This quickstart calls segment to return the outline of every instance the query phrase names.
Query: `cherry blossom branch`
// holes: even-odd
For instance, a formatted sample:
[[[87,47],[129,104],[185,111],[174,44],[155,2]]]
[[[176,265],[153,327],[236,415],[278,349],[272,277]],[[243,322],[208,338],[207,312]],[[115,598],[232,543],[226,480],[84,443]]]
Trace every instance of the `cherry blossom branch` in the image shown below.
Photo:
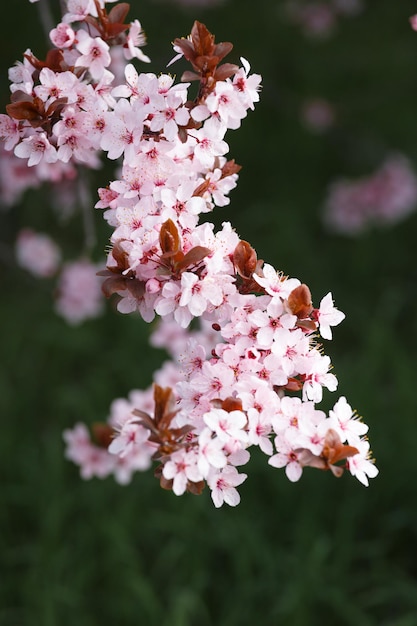
[[[237,129],[259,99],[261,76],[251,73],[249,63],[242,57],[240,66],[223,61],[233,48],[230,42],[217,43],[205,25],[195,21],[189,37],[174,40],[175,62],[183,58],[191,65],[178,84],[169,74],[138,73],[133,64],[124,62],[124,82],[118,82],[112,70],[112,53],[149,62],[141,50],[144,40],[139,21],[125,23],[129,7],[125,2],[107,11],[104,0],[95,0],[93,7],[87,2],[69,6],[62,23],[50,34],[55,46],[42,62],[29,52],[14,81],[8,115],[0,116],[0,129],[6,148],[33,167],[60,174],[68,167],[95,167],[102,152],[111,160],[123,160],[119,178],[100,190],[96,208],[105,209],[104,217],[113,229],[103,284],[104,295],[118,297],[118,310],[123,313],[138,311],[147,323],[159,317],[161,326],[152,340],[166,346],[173,359],[154,375],[154,386],[115,403],[107,423],[92,426],[92,440],[86,426],[78,425],[65,433],[68,457],[80,466],[83,478],[114,474],[121,484],[129,481],[133,471],[147,469],[156,460],[156,474],[162,487],[180,495],[187,491],[198,495],[207,484],[215,506],[239,504],[238,486],[248,477],[236,469],[249,461],[251,446],[259,447],[272,467],[284,468],[290,481],[299,480],[305,467],[328,470],[339,478],[345,469],[366,485],[378,472],[370,455],[366,426],[341,396],[328,415],[315,407],[322,401],[323,390],[336,391],[337,379],[320,341],[332,339],[332,331],[345,317],[334,305],[331,292],[315,307],[308,287],[295,278],[290,278],[258,258],[256,251],[225,221],[219,230],[201,216],[229,203],[228,194],[236,185],[240,167],[227,158],[226,132]],[[86,244],[92,246],[93,236],[84,210]],[[197,96],[189,97],[189,86],[197,81]],[[189,330],[192,321],[201,323],[199,330]]]

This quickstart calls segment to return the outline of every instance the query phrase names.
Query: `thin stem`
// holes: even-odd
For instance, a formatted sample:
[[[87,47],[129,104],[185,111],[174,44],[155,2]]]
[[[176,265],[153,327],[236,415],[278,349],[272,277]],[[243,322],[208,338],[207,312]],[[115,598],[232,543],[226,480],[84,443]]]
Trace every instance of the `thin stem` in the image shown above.
[[[15,253],[11,245],[5,242],[0,242],[0,261],[6,265],[15,266],[16,263]]]
[[[95,247],[97,238],[93,214],[93,201],[89,182],[84,168],[80,167],[78,170],[78,177],[77,181],[78,185],[78,195],[82,212],[84,232],[84,247],[87,254],[91,252]]]
[[[55,26],[55,22],[49,6],[48,0],[40,0],[37,4],[39,17],[42,27],[48,41],[49,41],[49,35],[51,31]]]

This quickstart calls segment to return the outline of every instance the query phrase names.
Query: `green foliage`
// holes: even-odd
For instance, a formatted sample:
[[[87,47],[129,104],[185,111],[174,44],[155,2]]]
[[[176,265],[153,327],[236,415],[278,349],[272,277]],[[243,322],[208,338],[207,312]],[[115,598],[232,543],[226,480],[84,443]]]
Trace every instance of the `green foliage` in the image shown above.
[[[54,314],[49,286],[33,280],[9,263],[4,247],[0,277],[2,288],[0,406],[2,420],[0,459],[2,480],[0,626],[253,626],[415,626],[417,622],[417,532],[414,375],[417,350],[417,276],[415,260],[416,215],[392,229],[368,233],[355,240],[327,234],[319,214],[326,186],[336,175],[362,175],[372,171],[390,150],[403,151],[417,164],[417,36],[407,25],[416,3],[366,0],[363,14],[340,22],[336,35],[326,41],[309,42],[281,16],[284,2],[228,0],[216,9],[180,9],[172,2],[133,1],[129,18],[139,17],[148,33],[151,71],[159,71],[171,57],[169,41],[188,33],[194,19],[204,21],[219,41],[233,41],[235,60],[242,54],[263,77],[262,101],[236,134],[230,133],[231,156],[243,166],[238,187],[231,195],[231,206],[218,210],[217,220],[230,220],[242,237],[251,241],[259,256],[309,284],[316,304],[330,289],[346,318],[328,349],[340,382],[339,391],[365,416],[380,473],[367,490],[347,475],[338,480],[327,474],[306,470],[300,483],[290,485],[283,474],[268,467],[264,456],[254,454],[238,508],[215,510],[208,495],[177,497],[161,490],[151,473],[138,474],[130,486],[121,488],[111,480],[84,482],[63,455],[62,431],[79,420],[91,423],[106,417],[110,401],[149,384],[152,372],[164,356],[147,345],[148,327],[136,317],[116,315],[110,303],[106,316],[72,329]],[[64,228],[48,208],[45,192],[37,191],[26,195],[21,207],[1,215],[2,246],[12,246],[15,233],[23,225],[52,230],[72,252],[79,227],[72,219]],[[42,54],[45,45],[34,27],[37,6],[18,0],[6,10],[17,29],[2,27],[2,109],[7,100],[6,70],[27,46]],[[342,114],[336,129],[323,136],[309,135],[298,119],[302,101],[313,94],[330,99]],[[97,211],[101,253],[109,232]],[[107,184],[106,172],[98,172],[96,186]]]

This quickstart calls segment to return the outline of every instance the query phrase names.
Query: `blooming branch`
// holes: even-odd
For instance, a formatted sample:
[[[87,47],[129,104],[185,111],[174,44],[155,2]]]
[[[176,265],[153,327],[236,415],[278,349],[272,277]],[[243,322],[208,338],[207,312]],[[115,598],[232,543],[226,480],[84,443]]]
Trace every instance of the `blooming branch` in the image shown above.
[[[289,278],[258,258],[253,246],[241,239],[228,221],[218,229],[200,217],[225,204],[238,179],[239,166],[226,158],[229,148],[225,140],[227,131],[237,129],[259,98],[261,76],[251,73],[248,61],[241,59],[242,67],[223,61],[233,48],[231,43],[218,43],[203,23],[195,22],[188,38],[174,40],[175,60],[183,58],[192,66],[177,84],[169,74],[138,74],[131,63],[126,64],[123,84],[119,84],[111,70],[111,48],[121,45],[127,59],[144,57],[132,47],[132,36],[138,43],[138,22],[124,23],[130,6],[122,2],[107,12],[104,2],[68,2],[68,11],[51,38],[62,43],[41,63],[29,51],[12,87],[12,102],[0,122],[7,147],[33,167],[41,163],[81,163],[93,168],[99,153],[105,152],[110,160],[122,159],[120,176],[99,192],[98,208],[105,209],[104,216],[112,230],[103,290],[107,297],[116,295],[120,313],[138,312],[148,323],[158,315],[161,323],[153,338],[169,350],[173,359],[155,374],[153,387],[114,404],[108,423],[101,428],[107,436],[91,440],[83,425],[65,433],[68,457],[81,466],[83,477],[114,475],[121,483],[127,482],[134,471],[147,469],[153,460],[159,462],[156,472],[162,487],[180,495],[187,491],[198,495],[207,484],[215,506],[239,504],[238,486],[248,477],[236,469],[249,461],[251,446],[260,447],[273,467],[284,467],[289,480],[298,480],[306,466],[330,471],[338,478],[346,469],[364,483],[377,472],[364,437],[367,428],[356,416],[344,398],[339,399],[328,416],[315,405],[321,401],[324,388],[335,392],[338,382],[319,339],[332,339],[332,330],[345,316],[334,305],[330,292],[315,308],[309,288],[295,278]],[[198,81],[197,96],[189,97],[190,82]],[[189,330],[192,321],[199,322],[199,330]]]

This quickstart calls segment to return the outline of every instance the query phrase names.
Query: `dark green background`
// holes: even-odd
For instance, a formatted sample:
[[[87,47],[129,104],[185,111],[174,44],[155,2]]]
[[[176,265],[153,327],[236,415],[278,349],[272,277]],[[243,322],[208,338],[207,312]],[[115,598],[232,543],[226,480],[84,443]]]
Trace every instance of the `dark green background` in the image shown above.
[[[234,42],[233,62],[243,55],[263,78],[261,101],[237,132],[229,132],[230,156],[243,165],[238,188],[231,193],[231,206],[217,211],[216,221],[230,220],[242,238],[250,240],[262,258],[310,285],[315,305],[329,290],[347,317],[326,346],[339,380],[338,394],[325,394],[325,408],[344,394],[370,426],[370,440],[381,473],[367,489],[347,475],[337,480],[328,473],[306,470],[300,483],[290,484],[283,473],[268,467],[264,455],[253,454],[239,507],[215,510],[208,495],[176,497],[161,490],[151,473],[137,474],[130,487],[120,487],[111,480],[84,482],[63,455],[62,430],[81,420],[89,423],[106,418],[111,400],[150,383],[153,369],[161,363],[164,355],[147,347],[148,327],[136,317],[116,315],[110,304],[104,317],[72,329],[52,313],[52,284],[39,282],[15,266],[10,253],[16,232],[25,225],[52,233],[70,256],[78,253],[83,232],[78,216],[63,224],[49,205],[48,190],[28,192],[20,206],[1,214],[1,363],[0,396],[1,545],[0,626],[323,626],[417,626],[416,386],[417,286],[416,245],[417,215],[392,228],[371,231],[355,239],[331,235],[323,229],[320,213],[327,185],[336,177],[370,174],[392,150],[405,153],[417,167],[417,37],[407,20],[417,9],[413,1],[367,0],[362,15],[341,21],[334,36],[325,41],[310,41],[282,17],[283,2],[230,0],[217,9],[180,9],[171,3],[144,1],[132,3],[130,18],[140,18],[150,40],[146,50],[153,62],[144,71],[162,71],[172,55],[170,40],[188,34],[195,18],[206,23],[218,40]],[[37,17],[37,6],[23,0],[2,4],[1,37],[1,109],[8,103],[7,69],[29,47],[41,58],[46,49]],[[325,135],[311,135],[300,122],[299,109],[306,98],[319,95],[333,102],[339,115],[337,126]],[[94,213],[99,239],[95,255],[103,252],[110,233],[98,211]],[[109,173],[102,171],[92,175],[93,190],[108,183]]]

